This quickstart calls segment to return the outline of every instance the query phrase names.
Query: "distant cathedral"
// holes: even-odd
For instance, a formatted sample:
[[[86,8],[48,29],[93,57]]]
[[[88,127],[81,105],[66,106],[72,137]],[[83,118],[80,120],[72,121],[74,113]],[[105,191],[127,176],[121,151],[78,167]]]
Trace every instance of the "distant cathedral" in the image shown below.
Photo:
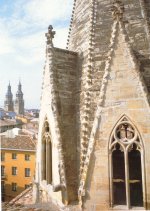
[[[16,94],[16,98],[14,102],[13,99],[13,95],[11,91],[11,87],[9,82],[8,89],[6,94],[6,98],[4,102],[4,109],[7,111],[13,111],[17,113],[15,114],[19,114],[23,115],[24,113],[24,101],[23,97],[22,86],[20,82],[21,81],[19,81],[17,93]]]
[[[72,16],[67,45],[67,50],[57,48],[53,46],[53,40],[55,33],[52,26],[49,26],[46,36],[47,41],[46,52],[46,62],[44,67],[39,126],[39,135],[37,149],[36,172],[35,184],[34,189],[36,202],[49,202],[53,200],[60,206],[71,205],[67,210],[101,211],[108,210],[128,210],[141,209],[145,210],[150,209],[150,95],[150,1],[146,0],[74,0]]]
[[[7,111],[14,111],[14,104],[13,99],[13,95],[11,91],[11,87],[10,83],[9,83],[6,95],[4,96],[6,97],[4,103],[4,109]]]

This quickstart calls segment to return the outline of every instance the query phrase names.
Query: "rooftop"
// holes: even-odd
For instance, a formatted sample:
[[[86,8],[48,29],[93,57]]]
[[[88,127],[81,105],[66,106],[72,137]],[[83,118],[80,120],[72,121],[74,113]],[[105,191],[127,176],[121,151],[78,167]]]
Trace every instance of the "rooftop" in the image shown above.
[[[57,211],[61,210],[56,205],[56,204],[51,201],[48,203],[44,203],[38,202],[40,203],[34,203],[32,199],[33,199],[32,191],[33,193],[32,187],[29,187],[29,188],[25,190],[20,194],[9,202],[8,203],[6,202],[2,204],[3,210],[8,211],[17,211],[15,210],[21,211],[25,210],[26,211],[49,211],[47,210],[53,211]]]
[[[26,135],[19,135],[12,138],[10,138],[6,136],[2,135],[0,139],[1,139],[1,148],[3,149],[18,150],[29,151],[27,150],[35,151],[36,149],[36,140],[32,139],[30,136]]]
[[[17,125],[18,124],[15,120],[5,119],[0,119],[0,127],[4,126]]]

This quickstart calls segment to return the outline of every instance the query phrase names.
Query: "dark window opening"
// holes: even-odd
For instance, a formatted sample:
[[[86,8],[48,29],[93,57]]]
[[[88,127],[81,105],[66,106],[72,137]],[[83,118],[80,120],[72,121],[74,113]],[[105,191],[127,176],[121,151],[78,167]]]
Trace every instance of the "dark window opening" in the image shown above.
[[[48,122],[45,122],[45,132],[49,132],[49,126]]]
[[[114,205],[118,205],[117,204],[121,205],[125,205],[126,203],[126,196],[125,179],[125,171],[124,154],[125,153],[120,150],[120,145],[118,144],[116,144],[116,148],[113,152],[112,154],[113,168],[113,195]]]
[[[47,160],[48,158],[47,163],[47,168],[46,166],[47,170],[47,183],[50,184],[52,183],[52,150],[51,141],[49,140],[47,144]]]
[[[30,177],[31,176],[30,169],[31,168],[25,168],[25,177]]]
[[[17,167],[12,167],[12,175],[17,175]]]
[[[17,158],[17,154],[16,153],[12,153],[12,159],[16,160]]]
[[[25,160],[28,161],[30,160],[30,155],[29,154],[25,154]]]
[[[131,206],[143,206],[143,200],[142,179],[141,159],[141,155],[139,151],[137,150],[137,146],[134,144],[133,144],[131,149],[128,153],[129,165],[129,171],[130,189],[130,200]]]
[[[17,190],[17,183],[12,183],[12,191],[16,192]]]
[[[5,153],[1,152],[1,161],[5,161]]]
[[[42,179],[45,180],[46,180],[46,142],[44,139],[42,149],[43,149],[42,152],[42,161],[43,159],[42,166]]]

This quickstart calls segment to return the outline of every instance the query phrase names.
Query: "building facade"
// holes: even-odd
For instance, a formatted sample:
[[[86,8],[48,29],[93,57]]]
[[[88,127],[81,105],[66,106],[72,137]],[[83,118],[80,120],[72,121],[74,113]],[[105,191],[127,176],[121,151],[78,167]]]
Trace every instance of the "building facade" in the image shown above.
[[[14,120],[7,119],[3,119],[1,120],[0,118],[0,133],[7,132],[5,131],[10,130],[14,128],[22,128],[22,123],[18,122]]]
[[[22,86],[19,80],[18,89],[16,94],[16,98],[14,102],[14,109],[17,114],[19,114],[23,115],[24,113],[24,101],[23,97]]]
[[[138,209],[145,210],[150,209],[150,160],[149,156],[150,144],[150,28],[150,2],[142,0],[131,1],[95,0],[75,0],[74,2],[67,46],[67,50],[56,48],[53,45],[54,32],[52,26],[49,26],[46,36],[47,40],[46,55],[46,62],[44,67],[40,115],[39,120],[39,135],[37,151],[36,170],[36,177],[34,189],[36,201],[47,202],[52,198],[60,205],[72,204],[73,210],[99,211],[104,210],[116,210],[120,209],[133,210]]]
[[[11,91],[11,87],[10,83],[9,83],[7,91],[5,98],[6,96],[6,98],[4,102],[4,107],[5,111],[14,111],[14,110],[13,95]]]
[[[33,179],[35,172],[35,153],[36,149],[35,144],[36,144],[34,139],[33,141],[29,136],[18,135],[13,138],[9,138],[5,136],[1,136],[1,179],[2,197],[2,201],[6,202],[11,200],[14,198],[27,188],[29,187],[33,180]]]

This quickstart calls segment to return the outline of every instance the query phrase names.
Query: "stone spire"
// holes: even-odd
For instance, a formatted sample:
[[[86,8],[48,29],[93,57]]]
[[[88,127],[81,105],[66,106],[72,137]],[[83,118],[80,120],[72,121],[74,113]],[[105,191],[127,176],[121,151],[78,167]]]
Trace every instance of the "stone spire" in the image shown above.
[[[17,95],[22,95],[23,97],[22,86],[20,81],[19,81],[17,93]]]
[[[4,107],[6,111],[14,111],[13,104],[13,95],[11,91],[11,87],[10,82],[9,83],[6,95],[6,100],[4,102]]]
[[[19,114],[24,114],[24,104],[23,95],[21,82],[19,80],[18,89],[16,93],[15,105],[15,109],[14,107],[16,113]]]
[[[8,96],[11,97],[9,96],[13,97],[11,90],[11,86],[9,81],[9,83],[7,91],[6,96]]]

